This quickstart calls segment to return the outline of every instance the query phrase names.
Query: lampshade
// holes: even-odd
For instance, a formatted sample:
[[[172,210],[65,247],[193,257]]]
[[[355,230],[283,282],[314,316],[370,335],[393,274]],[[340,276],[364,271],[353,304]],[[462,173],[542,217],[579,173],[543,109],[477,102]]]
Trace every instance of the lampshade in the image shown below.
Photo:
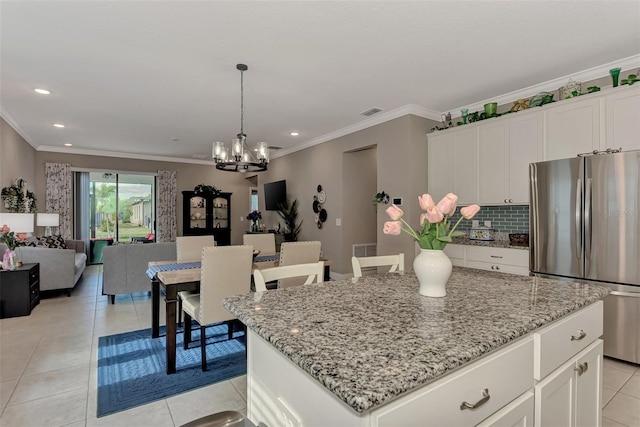
[[[36,225],[45,227],[48,226],[59,226],[59,214],[55,213],[36,213]]]
[[[34,214],[28,213],[0,213],[0,226],[6,224],[10,229],[12,231],[16,233],[30,233],[34,231]]]

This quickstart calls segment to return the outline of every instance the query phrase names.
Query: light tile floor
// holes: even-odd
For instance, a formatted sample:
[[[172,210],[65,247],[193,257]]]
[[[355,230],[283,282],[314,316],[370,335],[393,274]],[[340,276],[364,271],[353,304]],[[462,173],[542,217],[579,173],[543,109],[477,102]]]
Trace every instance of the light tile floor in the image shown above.
[[[117,297],[115,306],[110,304],[107,297],[101,295],[101,266],[89,266],[70,297],[62,295],[42,299],[30,316],[0,320],[0,427],[43,426],[179,426],[193,419],[222,410],[246,411],[246,376],[239,377],[105,417],[96,418],[97,372],[97,343],[100,336],[150,327],[151,311],[150,295],[138,294]],[[604,369],[603,426],[640,426],[640,366],[605,358]]]

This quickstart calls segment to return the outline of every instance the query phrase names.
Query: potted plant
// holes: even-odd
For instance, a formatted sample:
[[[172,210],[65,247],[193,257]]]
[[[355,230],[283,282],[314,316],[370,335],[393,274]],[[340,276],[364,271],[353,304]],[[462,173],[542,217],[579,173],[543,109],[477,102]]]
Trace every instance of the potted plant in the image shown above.
[[[303,221],[297,222],[298,218],[297,199],[295,199],[291,204],[287,201],[287,205],[278,204],[278,213],[280,217],[284,220],[284,224],[285,230],[284,235],[285,241],[289,242],[297,240],[297,236],[301,230],[301,226]]]

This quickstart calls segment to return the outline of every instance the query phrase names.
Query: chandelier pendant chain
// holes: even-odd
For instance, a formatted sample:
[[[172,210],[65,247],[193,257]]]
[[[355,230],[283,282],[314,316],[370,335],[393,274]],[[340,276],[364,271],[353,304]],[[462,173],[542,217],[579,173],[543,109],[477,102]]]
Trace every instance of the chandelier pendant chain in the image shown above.
[[[238,135],[238,138],[243,139],[245,136],[243,128],[244,108],[244,104],[243,99],[244,101],[243,90],[243,78],[244,70],[241,70],[241,121],[240,119],[241,124],[240,135]]]

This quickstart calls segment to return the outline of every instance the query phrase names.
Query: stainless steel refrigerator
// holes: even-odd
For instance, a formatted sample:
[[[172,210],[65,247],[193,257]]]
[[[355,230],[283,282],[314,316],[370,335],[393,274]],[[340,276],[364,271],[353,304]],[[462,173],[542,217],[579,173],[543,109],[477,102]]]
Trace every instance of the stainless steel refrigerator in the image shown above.
[[[604,299],[604,353],[608,356],[640,364],[640,150],[616,153],[601,153],[566,159],[530,164],[530,269],[533,274],[559,278],[568,278],[578,282],[592,281],[608,286],[613,291]]]

